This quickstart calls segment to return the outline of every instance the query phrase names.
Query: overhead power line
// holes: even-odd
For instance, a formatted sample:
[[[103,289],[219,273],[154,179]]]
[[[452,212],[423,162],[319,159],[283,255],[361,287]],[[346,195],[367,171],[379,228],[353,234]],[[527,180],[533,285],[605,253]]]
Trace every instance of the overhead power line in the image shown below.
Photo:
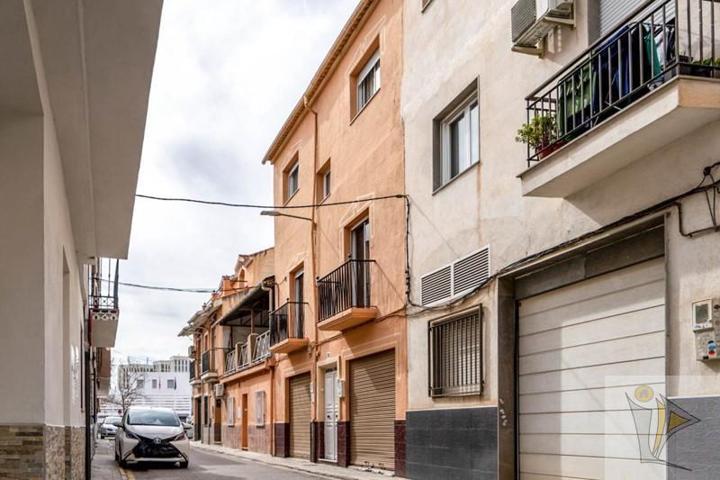
[[[140,194],[136,194],[136,197],[140,198],[160,201],[189,203],[236,208],[261,209],[293,209],[336,206],[345,205],[390,199],[402,199],[406,197],[404,194],[398,194],[381,196],[352,200],[333,202],[328,202],[313,204],[287,205],[266,205],[258,204],[236,203],[227,202],[175,197],[168,197]]]

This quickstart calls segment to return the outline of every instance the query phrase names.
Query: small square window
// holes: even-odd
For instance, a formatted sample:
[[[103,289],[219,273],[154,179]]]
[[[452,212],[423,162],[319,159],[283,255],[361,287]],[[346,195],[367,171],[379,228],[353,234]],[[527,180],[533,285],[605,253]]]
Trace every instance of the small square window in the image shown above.
[[[356,108],[355,113],[359,113],[369,102],[372,98],[379,90],[381,85],[380,53],[379,48],[365,64],[356,77]]]
[[[168,379],[167,382],[167,388],[170,389],[176,389],[176,381],[173,379]]]

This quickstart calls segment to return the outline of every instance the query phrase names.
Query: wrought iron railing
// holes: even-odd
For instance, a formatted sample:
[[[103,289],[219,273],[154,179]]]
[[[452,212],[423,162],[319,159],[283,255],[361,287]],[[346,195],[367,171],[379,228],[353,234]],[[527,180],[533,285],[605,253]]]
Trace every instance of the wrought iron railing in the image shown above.
[[[210,371],[212,367],[211,364],[211,353],[208,349],[208,351],[203,352],[201,356],[201,375],[206,373]]]
[[[304,313],[305,303],[288,301],[276,310],[270,313],[270,345],[274,345],[288,339],[294,338],[299,339],[304,338]]]
[[[91,310],[108,310],[115,311],[119,309],[119,297],[118,293],[119,281],[119,260],[107,259],[104,258],[97,261],[98,262],[90,267],[88,291],[88,308]]]
[[[319,320],[323,321],[350,308],[363,308],[371,306],[371,266],[375,260],[359,260],[351,259],[329,274],[322,278],[317,280],[319,300]]]
[[[236,349],[232,349],[226,353],[225,373],[234,372],[237,368]]]
[[[527,153],[528,165],[541,160],[566,144],[629,106],[648,93],[680,74],[720,78],[720,25],[720,3],[712,0],[647,0],[630,14],[624,21],[593,44],[577,58],[526,97],[527,121],[524,141],[528,144]]]
[[[253,362],[262,361],[270,355],[270,331],[268,330],[257,337],[255,341],[255,350],[253,354]]]

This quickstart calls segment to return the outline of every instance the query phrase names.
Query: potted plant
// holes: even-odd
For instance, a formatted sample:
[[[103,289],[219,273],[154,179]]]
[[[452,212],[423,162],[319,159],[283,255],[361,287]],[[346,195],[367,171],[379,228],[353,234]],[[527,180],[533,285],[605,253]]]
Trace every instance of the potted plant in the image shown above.
[[[528,123],[523,124],[521,128],[517,131],[516,141],[527,144],[530,147],[538,154],[539,159],[546,157],[562,146],[562,142],[557,141],[557,127],[555,117],[551,115],[537,115]]]

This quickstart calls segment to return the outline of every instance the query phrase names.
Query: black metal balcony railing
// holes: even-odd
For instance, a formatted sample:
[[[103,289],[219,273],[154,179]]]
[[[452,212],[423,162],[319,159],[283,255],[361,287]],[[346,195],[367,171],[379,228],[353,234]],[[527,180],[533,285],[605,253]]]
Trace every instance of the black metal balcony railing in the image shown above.
[[[196,380],[197,376],[196,366],[196,362],[195,360],[191,360],[189,364],[190,381]]]
[[[211,353],[208,349],[208,351],[203,352],[201,356],[201,375],[206,373],[210,371],[211,369]]]
[[[351,308],[365,308],[371,306],[371,271],[370,267],[374,260],[359,260],[351,259],[329,274],[317,281],[319,300],[319,314],[320,322]]]
[[[288,301],[276,310],[270,313],[270,345],[274,345],[288,339],[294,338],[301,339],[305,337],[304,332],[304,313],[305,303]]]
[[[593,44],[582,54],[527,97],[527,121],[532,139],[528,144],[527,158],[529,166],[535,161],[539,161],[565,144],[629,106],[646,94],[680,74],[720,78],[720,46],[719,41],[720,3],[712,0],[647,0],[611,31]]]
[[[88,292],[88,308],[92,310],[117,311],[119,307],[119,297],[118,293],[119,281],[119,260],[115,259],[113,264],[113,259],[99,259],[97,264],[90,266]]]

